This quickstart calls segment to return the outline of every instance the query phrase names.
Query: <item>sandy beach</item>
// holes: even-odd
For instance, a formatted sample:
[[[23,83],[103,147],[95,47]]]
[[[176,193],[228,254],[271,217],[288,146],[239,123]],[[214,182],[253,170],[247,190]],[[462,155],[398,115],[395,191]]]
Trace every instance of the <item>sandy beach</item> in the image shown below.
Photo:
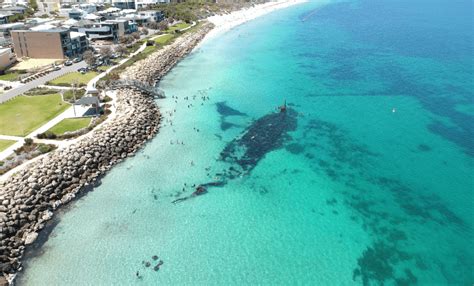
[[[215,28],[206,35],[203,42],[206,40],[216,36],[244,23],[251,20],[264,15],[280,9],[287,8],[287,7],[307,2],[307,0],[279,0],[281,1],[270,2],[259,4],[247,9],[238,10],[228,14],[211,16],[207,20],[215,25]]]

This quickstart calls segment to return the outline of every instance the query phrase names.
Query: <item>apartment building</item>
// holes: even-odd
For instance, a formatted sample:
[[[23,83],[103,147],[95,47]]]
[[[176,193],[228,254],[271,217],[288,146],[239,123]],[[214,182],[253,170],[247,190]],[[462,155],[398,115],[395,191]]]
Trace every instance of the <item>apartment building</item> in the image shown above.
[[[135,0],[112,0],[112,5],[117,8],[122,9],[136,9]]]
[[[145,11],[140,11],[137,13],[141,16],[148,17],[150,17],[151,21],[155,22],[159,22],[163,20],[164,18],[164,14],[160,11],[152,10],[149,10]]]
[[[41,31],[33,31],[29,30],[11,31],[11,35],[15,52],[18,57],[40,58],[59,59],[63,59],[73,57],[79,55],[88,48],[88,43],[85,34],[73,34],[73,39],[71,39],[70,32],[66,29],[57,28]]]
[[[60,5],[60,0],[37,0],[37,3],[39,12],[46,13],[50,13],[55,11],[59,11]]]

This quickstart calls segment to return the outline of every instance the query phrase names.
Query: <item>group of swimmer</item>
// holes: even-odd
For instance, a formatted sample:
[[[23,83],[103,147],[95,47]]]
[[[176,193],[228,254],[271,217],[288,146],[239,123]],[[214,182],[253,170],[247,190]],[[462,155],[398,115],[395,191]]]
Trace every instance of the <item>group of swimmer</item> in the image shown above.
[[[153,268],[154,271],[158,271],[163,264],[164,264],[163,260],[159,260],[155,266]],[[147,268],[151,266],[151,262],[147,261],[142,261],[142,265],[143,265]],[[136,273],[136,277],[139,279],[142,279],[143,277],[137,269]],[[156,261],[158,260],[158,256],[157,255],[153,255],[152,258],[152,260]]]

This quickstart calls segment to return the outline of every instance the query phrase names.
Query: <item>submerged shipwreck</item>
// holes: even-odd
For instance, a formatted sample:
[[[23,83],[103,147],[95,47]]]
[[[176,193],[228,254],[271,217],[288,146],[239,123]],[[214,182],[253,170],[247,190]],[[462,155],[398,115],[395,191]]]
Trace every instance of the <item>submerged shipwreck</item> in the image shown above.
[[[233,140],[229,142],[220,154],[219,160],[232,164],[228,169],[221,173],[214,174],[220,179],[216,181],[200,184],[192,194],[186,197],[176,199],[173,203],[180,202],[199,195],[205,194],[208,187],[217,187],[225,185],[227,181],[242,176],[251,172],[262,158],[268,153],[279,148],[283,147],[284,143],[291,139],[289,132],[296,130],[297,124],[297,112],[289,107],[285,104],[280,106],[278,112],[273,112],[262,117],[253,122],[243,133]]]

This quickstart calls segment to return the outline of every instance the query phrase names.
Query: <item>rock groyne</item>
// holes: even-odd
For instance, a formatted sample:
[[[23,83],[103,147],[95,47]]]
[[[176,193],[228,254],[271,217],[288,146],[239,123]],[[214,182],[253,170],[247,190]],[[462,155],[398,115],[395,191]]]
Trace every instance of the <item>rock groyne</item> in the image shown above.
[[[55,210],[74,199],[76,195],[88,185],[93,184],[113,166],[128,157],[133,156],[140,147],[157,133],[160,120],[160,114],[153,98],[132,88],[121,88],[117,94],[117,109],[115,117],[105,122],[84,139],[66,148],[52,152],[40,160],[32,163],[24,169],[0,184],[0,286],[21,269],[21,258],[27,245],[35,241],[39,232],[52,217]],[[150,84],[154,84],[164,75],[183,57],[189,53],[212,28],[212,24],[203,23],[196,32],[183,35],[171,44],[129,67],[124,73],[124,77]]]

